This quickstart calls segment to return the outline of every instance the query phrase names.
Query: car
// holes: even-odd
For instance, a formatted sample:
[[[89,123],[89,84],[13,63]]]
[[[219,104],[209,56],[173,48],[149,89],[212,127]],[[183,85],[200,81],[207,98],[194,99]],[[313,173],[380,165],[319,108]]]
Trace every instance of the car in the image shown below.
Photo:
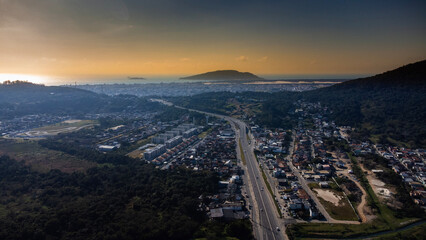
[[[259,210],[263,212],[263,208],[262,208]]]
[[[275,230],[280,231],[280,228],[278,227],[275,228],[277,229]]]

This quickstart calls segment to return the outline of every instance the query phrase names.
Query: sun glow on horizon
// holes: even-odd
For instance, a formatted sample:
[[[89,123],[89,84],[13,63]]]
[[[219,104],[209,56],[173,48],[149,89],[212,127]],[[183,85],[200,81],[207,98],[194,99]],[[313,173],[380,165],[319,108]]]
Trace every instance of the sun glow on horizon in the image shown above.
[[[0,82],[2,83],[9,80],[12,81],[20,80],[21,81],[26,81],[37,84],[45,84],[48,82],[48,78],[44,76],[34,75],[28,74],[24,74],[6,73],[0,73]]]

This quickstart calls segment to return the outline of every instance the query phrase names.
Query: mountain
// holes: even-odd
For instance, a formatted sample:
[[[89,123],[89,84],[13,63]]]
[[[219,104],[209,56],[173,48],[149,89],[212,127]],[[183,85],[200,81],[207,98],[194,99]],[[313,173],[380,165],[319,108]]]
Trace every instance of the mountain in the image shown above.
[[[7,81],[0,85],[0,120],[6,119],[10,119],[21,116],[32,114],[77,115],[96,112],[98,113],[109,112],[116,112],[140,110],[149,108],[159,105],[148,102],[148,100],[139,98],[135,96],[122,95],[116,96],[108,96],[99,94],[85,90],[75,88],[67,87],[47,86],[29,83],[30,82],[18,81],[13,82]]]
[[[84,97],[97,97],[96,93],[85,90],[74,88],[69,87],[47,86],[32,83],[24,81],[15,81],[11,82],[7,81],[0,85],[0,103],[14,103],[37,102],[51,100],[51,101],[64,100],[70,100],[79,98]]]
[[[411,87],[418,87],[416,86],[424,87],[426,82],[426,60],[425,60],[409,64],[390,71],[385,72],[371,77],[362,78],[348,81],[330,87],[329,89],[353,88],[354,87],[366,88],[377,87],[385,88],[392,87],[400,87],[404,88]]]
[[[251,73],[247,72],[241,72],[234,70],[219,70],[217,71],[209,72],[192,76],[180,78],[180,79],[193,80],[263,80],[263,78],[257,76]]]
[[[328,87],[307,92],[301,93],[301,97],[309,101],[318,101],[330,107],[332,111],[331,117],[340,125],[349,125],[357,128],[358,130],[355,134],[362,138],[367,138],[384,143],[389,142],[396,144],[406,144],[407,146],[426,147],[426,128],[425,124],[426,114],[426,60],[414,63],[384,73],[369,77],[352,80]]]

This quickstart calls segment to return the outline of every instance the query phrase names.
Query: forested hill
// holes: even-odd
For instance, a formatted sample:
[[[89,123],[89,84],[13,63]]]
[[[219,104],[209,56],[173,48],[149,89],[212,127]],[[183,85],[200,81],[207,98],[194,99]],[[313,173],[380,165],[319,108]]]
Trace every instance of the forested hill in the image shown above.
[[[134,96],[115,96],[113,97],[94,93],[89,91],[67,87],[51,87],[20,81],[14,82],[6,82],[0,85],[0,119],[8,119],[30,114],[59,114],[74,115],[97,112],[97,113],[108,112],[120,112],[125,110],[130,111],[133,109],[144,110],[157,107],[160,104],[148,102],[146,99],[142,99]]]
[[[382,142],[390,141],[395,143],[394,140],[409,144],[411,146],[426,147],[426,128],[425,124],[426,112],[426,60],[401,67],[397,69],[370,77],[359,79],[349,81],[329,87],[302,93],[302,97],[309,101],[320,101],[333,109],[332,117],[341,125],[347,125],[358,127],[360,136],[373,136],[373,138]]]
[[[99,98],[96,93],[84,90],[73,88],[68,87],[46,86],[23,81],[17,81],[11,82],[7,81],[0,85],[0,103],[23,103],[33,101],[37,102],[44,101],[62,99],[94,98]]]
[[[362,88],[381,87],[400,87],[404,88],[409,87],[425,87],[426,79],[426,60],[406,65],[398,68],[394,70],[389,71],[370,77],[363,78],[347,81],[330,87],[326,90],[335,89],[358,87]]]

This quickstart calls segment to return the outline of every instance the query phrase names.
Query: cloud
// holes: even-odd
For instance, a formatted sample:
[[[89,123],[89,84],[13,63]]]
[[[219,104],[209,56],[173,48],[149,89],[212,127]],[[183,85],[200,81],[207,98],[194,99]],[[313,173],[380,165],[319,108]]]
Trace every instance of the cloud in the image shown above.
[[[265,62],[269,59],[267,58],[269,57],[265,56],[260,58],[256,61],[261,62]]]
[[[248,61],[248,57],[246,56],[240,56],[238,57],[234,60],[241,61]]]
[[[181,62],[185,62],[190,61],[190,58],[181,58],[180,60]]]

